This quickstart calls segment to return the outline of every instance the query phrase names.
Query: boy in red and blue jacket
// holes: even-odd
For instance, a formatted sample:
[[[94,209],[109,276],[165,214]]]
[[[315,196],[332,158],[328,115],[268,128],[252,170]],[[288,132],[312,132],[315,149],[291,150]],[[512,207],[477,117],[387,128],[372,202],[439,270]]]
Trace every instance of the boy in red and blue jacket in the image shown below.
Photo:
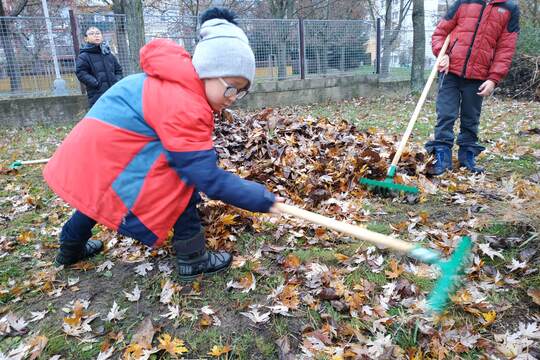
[[[141,49],[140,60],[144,73],[128,76],[116,84],[102,96],[62,143],[44,170],[45,180],[54,192],[77,210],[63,227],[60,239],[60,249],[55,261],[58,265],[70,265],[95,254],[103,248],[99,240],[90,240],[92,228],[97,222],[150,246],[159,246],[166,240],[170,229],[174,230],[172,240],[177,259],[179,278],[189,280],[203,274],[211,274],[227,269],[233,258],[229,253],[206,251],[205,239],[196,205],[200,201],[199,190],[207,196],[250,211],[269,212],[276,200],[280,201],[262,185],[242,179],[218,167],[212,139],[214,116],[246,94],[255,74],[255,58],[245,34],[237,25],[233,13],[221,8],[211,8],[201,16],[200,40],[192,58],[183,48],[171,41],[163,39],[152,41]]]
[[[459,146],[458,159],[461,166],[474,173],[482,173],[483,169],[476,166],[475,157],[485,148],[478,143],[478,128],[483,98],[489,96],[496,86],[509,71],[515,49],[519,31],[519,9],[516,2],[508,0],[457,0],[438,24],[432,37],[432,51],[437,57],[446,38],[450,33],[450,47],[439,66],[441,86],[436,100],[437,120],[434,139],[426,144],[427,151],[435,155],[436,160],[432,173],[437,176],[452,168],[452,149],[454,141],[454,122],[460,116],[460,132],[456,142]]]

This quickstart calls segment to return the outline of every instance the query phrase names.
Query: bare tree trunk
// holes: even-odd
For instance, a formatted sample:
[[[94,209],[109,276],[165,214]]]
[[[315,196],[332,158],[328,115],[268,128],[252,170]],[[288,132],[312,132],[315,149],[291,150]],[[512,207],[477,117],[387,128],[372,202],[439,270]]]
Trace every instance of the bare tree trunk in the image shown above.
[[[119,61],[123,69],[124,76],[133,73],[131,66],[129,53],[129,49],[127,39],[126,18],[123,16],[121,17],[115,17],[115,25],[117,39],[118,49],[118,53]],[[113,3],[113,12],[118,15],[123,15],[125,14],[123,7],[123,4],[121,0],[115,0]]]
[[[8,15],[14,17],[19,15],[24,9],[26,6],[28,2],[28,0],[21,0],[14,8],[10,14]]]
[[[373,0],[367,0],[369,12],[371,20],[371,21],[375,22],[376,21],[375,10],[375,6]]]
[[[382,50],[381,69],[381,76],[385,77],[389,75],[389,71],[391,56],[392,49],[395,38],[392,29],[392,6],[393,0],[386,0],[385,9],[385,15],[384,34],[382,42],[383,52]]]
[[[389,75],[391,56],[395,46],[395,43],[398,37],[403,21],[409,10],[413,0],[399,0],[399,10],[398,21],[395,27],[393,27],[392,18],[392,6],[393,0],[386,0],[384,36],[382,40],[382,45],[383,49],[381,63],[381,76],[385,77]]]
[[[422,89],[424,82],[425,52],[425,28],[424,5],[424,0],[413,0],[413,10],[412,14],[413,30],[413,51],[411,77],[411,89],[414,91],[418,91]]]
[[[10,31],[7,21],[3,18],[0,18],[0,41],[4,50],[5,55],[7,64],[7,73],[10,79],[11,92],[20,91],[21,89],[21,79],[20,74],[18,70],[17,65],[15,54],[11,38],[12,31]],[[2,1],[0,0],[0,17],[5,16],[5,12],[3,6]]]
[[[129,50],[131,67],[130,67],[133,72],[137,72],[141,71],[139,60],[139,51],[145,45],[143,7],[142,0],[121,0],[126,16],[126,20],[128,32]]]
[[[284,79],[287,74],[286,64],[287,56],[287,48],[286,44],[288,36],[288,24],[283,23],[278,31],[277,42],[278,40],[277,49],[277,57],[278,79]],[[295,0],[268,0],[268,4],[273,17],[279,19],[291,19],[294,13],[294,8]]]
[[[324,27],[322,39],[323,55],[322,59],[323,63],[323,72],[325,75],[328,71],[328,67],[329,63],[328,58],[328,42],[329,44],[328,35],[328,29],[329,25],[328,21],[326,21]],[[330,0],[327,0],[326,5],[326,20],[329,20],[330,10]]]

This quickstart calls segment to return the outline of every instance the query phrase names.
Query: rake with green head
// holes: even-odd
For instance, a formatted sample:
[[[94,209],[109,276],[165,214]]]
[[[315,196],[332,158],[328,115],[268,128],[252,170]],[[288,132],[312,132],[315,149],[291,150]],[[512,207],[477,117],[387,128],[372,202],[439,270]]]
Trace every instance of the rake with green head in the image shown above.
[[[436,265],[440,268],[441,274],[428,297],[427,303],[429,310],[435,313],[441,313],[445,308],[450,297],[457,289],[461,281],[461,276],[469,261],[471,250],[471,239],[467,236],[462,237],[454,252],[448,260],[443,260],[440,253],[434,250],[426,248],[398,239],[330,218],[292,206],[282,203],[276,203],[274,207],[277,211],[291,215],[326,227],[381,246],[407,254],[411,257],[423,262]]]
[[[18,160],[13,162],[9,167],[9,169],[18,169],[24,165],[37,164],[43,163],[47,163],[50,159],[39,159],[37,160]]]
[[[418,188],[397,183],[394,182],[398,164],[406,144],[421,110],[438,70],[439,63],[446,52],[446,50],[450,41],[450,36],[447,37],[442,47],[421,95],[418,101],[415,109],[408,124],[407,128],[400,142],[391,164],[388,170],[386,179],[381,181],[365,178],[360,178],[360,184],[366,185],[371,191],[382,193],[402,192],[415,194],[419,192]]]

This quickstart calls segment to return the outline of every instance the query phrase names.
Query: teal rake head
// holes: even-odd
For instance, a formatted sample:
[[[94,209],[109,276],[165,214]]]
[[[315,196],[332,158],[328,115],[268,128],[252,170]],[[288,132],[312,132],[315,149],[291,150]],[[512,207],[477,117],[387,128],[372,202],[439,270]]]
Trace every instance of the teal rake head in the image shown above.
[[[10,170],[17,169],[18,169],[23,165],[21,161],[17,160],[10,164],[9,168]]]
[[[418,188],[401,184],[395,183],[394,179],[396,171],[396,167],[392,165],[389,169],[386,179],[382,181],[379,181],[365,178],[361,178],[359,182],[363,185],[366,185],[371,191],[376,192],[384,193],[393,192],[402,192],[416,194],[419,192]]]
[[[461,282],[461,278],[465,268],[469,262],[472,245],[471,239],[465,235],[460,241],[451,257],[447,260],[442,260],[437,252],[420,247],[413,249],[409,255],[421,261],[439,266],[441,274],[429,296],[427,301],[429,309],[435,313],[441,313],[445,308],[451,295],[455,292]]]

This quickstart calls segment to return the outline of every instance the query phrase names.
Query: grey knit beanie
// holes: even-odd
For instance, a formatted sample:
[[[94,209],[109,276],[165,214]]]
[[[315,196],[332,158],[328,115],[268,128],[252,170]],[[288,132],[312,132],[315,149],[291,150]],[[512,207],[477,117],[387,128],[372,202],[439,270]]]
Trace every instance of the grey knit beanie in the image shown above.
[[[206,11],[201,18],[202,25],[200,29],[199,41],[196,47],[192,58],[192,62],[200,78],[202,79],[222,77],[242,77],[248,80],[251,86],[255,75],[255,58],[247,37],[241,28],[236,25],[232,13],[225,9],[213,8]]]

